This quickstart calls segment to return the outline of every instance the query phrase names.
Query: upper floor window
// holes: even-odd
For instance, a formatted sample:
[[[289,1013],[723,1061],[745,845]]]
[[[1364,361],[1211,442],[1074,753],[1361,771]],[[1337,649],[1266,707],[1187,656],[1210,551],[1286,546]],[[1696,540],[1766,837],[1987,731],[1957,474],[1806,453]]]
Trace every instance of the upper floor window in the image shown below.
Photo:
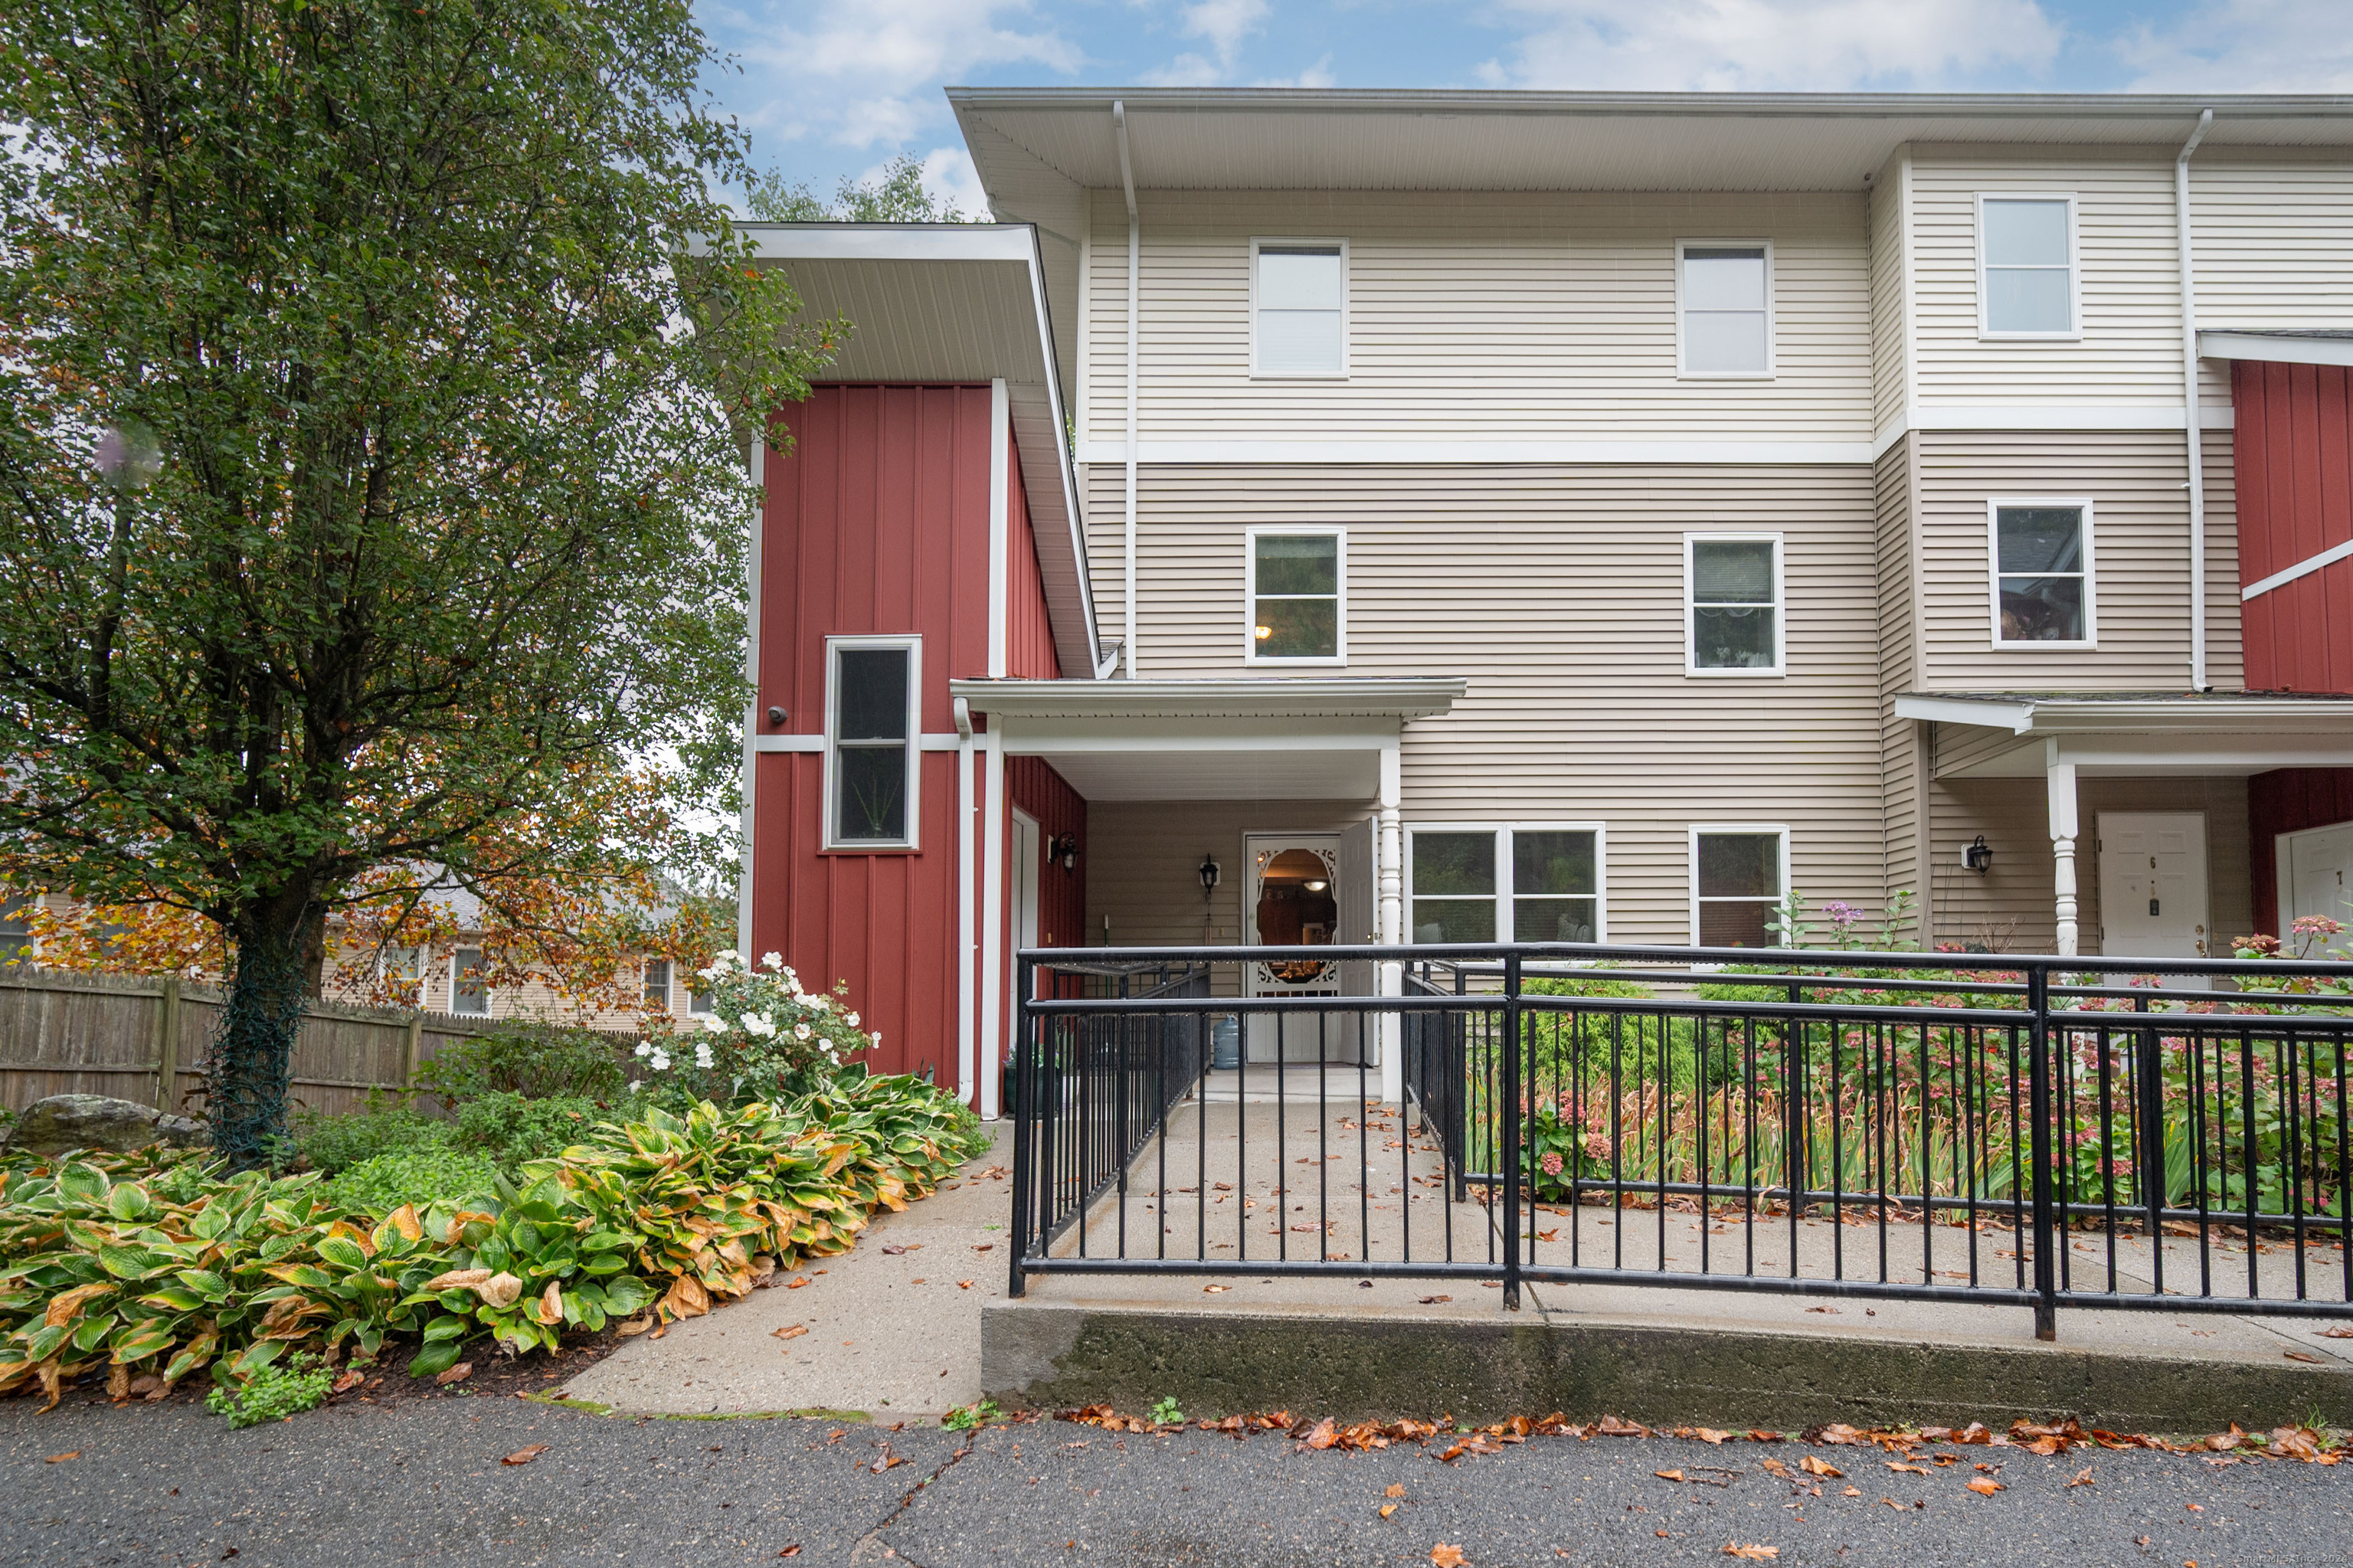
[[[1346,376],[1346,244],[1339,240],[1253,239],[1252,245],[1252,374],[1271,377],[1341,377]]]
[[[453,1015],[489,1016],[491,1011],[491,991],[488,981],[483,951],[478,947],[456,948],[451,954],[450,990],[448,1010]]]
[[[1773,926],[1787,880],[1788,831],[1778,826],[1767,828],[1699,828],[1693,830],[1693,927],[1696,945],[1703,947],[1767,947],[1777,940]]]
[[[1978,199],[1980,329],[1983,335],[2066,338],[2078,334],[2074,206],[2073,196],[1981,195]]]
[[[916,741],[921,646],[919,636],[828,638],[826,752],[828,848],[912,848],[916,846],[916,793],[920,774]]]
[[[1246,662],[1342,662],[1345,654],[1345,539],[1339,529],[1287,529],[1247,530],[1250,620]]]
[[[1992,576],[1993,640],[1995,646],[2090,647],[2095,642],[2091,562],[2092,503],[2088,499],[1995,500],[1989,504]]]
[[[1779,675],[1784,666],[1780,535],[1768,534],[1685,535],[1687,674],[1696,675]]]
[[[1600,829],[1595,827],[1504,826],[1500,827],[1414,829],[1409,835],[1413,942],[1591,942],[1602,939]]]
[[[1686,376],[1768,377],[1774,373],[1771,299],[1771,249],[1763,242],[1679,241],[1678,373]]]

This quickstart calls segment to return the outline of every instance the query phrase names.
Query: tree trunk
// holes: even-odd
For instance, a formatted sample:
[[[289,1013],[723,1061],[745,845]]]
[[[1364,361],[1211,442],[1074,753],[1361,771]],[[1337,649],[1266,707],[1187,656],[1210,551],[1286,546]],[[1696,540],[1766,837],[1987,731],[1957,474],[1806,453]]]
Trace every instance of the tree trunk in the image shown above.
[[[307,895],[290,893],[249,904],[238,913],[235,927],[236,970],[209,1063],[207,1105],[216,1149],[238,1171],[269,1164],[282,1150],[295,1038],[313,988],[315,970],[309,949],[311,901]]]

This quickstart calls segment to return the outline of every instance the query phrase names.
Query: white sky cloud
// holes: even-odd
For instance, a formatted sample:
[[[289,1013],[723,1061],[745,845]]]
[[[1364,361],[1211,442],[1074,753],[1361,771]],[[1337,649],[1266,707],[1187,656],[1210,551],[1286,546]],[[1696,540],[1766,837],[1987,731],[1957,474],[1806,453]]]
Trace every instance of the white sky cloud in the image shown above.
[[[1504,0],[1490,19],[1504,26],[1514,16],[1530,25],[1509,56],[1481,67],[1481,79],[1494,86],[1669,90],[1830,90],[1877,84],[1921,88],[1992,69],[2042,69],[2056,59],[2065,34],[2035,0],[1916,0],[1899,5],[1882,0]]]
[[[1197,52],[1184,53],[1163,66],[1141,74],[1144,85],[1165,86],[1213,85],[1230,79],[1245,41],[1261,29],[1271,11],[1268,0],[1203,0],[1182,10],[1181,35],[1205,40],[1215,58]]]
[[[2122,36],[2115,51],[2137,77],[2129,85],[2133,90],[2263,92],[2353,92],[2353,13],[2342,0],[2221,0],[2192,9],[2160,26],[2142,26]]]

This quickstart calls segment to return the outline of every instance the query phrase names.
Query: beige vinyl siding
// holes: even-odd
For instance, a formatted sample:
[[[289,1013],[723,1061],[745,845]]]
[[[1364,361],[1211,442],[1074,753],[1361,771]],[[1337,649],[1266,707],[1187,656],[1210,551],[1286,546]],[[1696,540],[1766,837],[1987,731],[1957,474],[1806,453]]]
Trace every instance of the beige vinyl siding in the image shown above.
[[[1883,831],[1885,846],[1885,893],[1905,890],[1923,896],[1921,836],[1926,822],[1920,805],[1923,747],[1915,722],[1895,716],[1893,699],[1914,686],[1915,643],[1910,494],[1911,438],[1900,438],[1880,459],[1873,474],[1878,612],[1880,757],[1883,783]]]
[[[1979,942],[2011,953],[2047,953],[2055,941],[2053,863],[2048,834],[2047,792],[2042,779],[1939,779],[1934,788],[1936,931],[1941,942]],[[2196,810],[2206,814],[2210,940],[2213,956],[2228,958],[2231,939],[2253,929],[2246,781],[2236,778],[2089,779],[2079,780],[2077,868],[2079,946],[2087,956],[2101,951],[2097,819],[2104,810]],[[1992,870],[1982,875],[1961,869],[1958,852],[1980,833],[1996,852]]]
[[[1933,726],[1932,759],[1936,775],[1949,777],[1969,772],[2020,747],[2021,739],[2009,726],[1993,723],[1989,718],[1984,726],[1943,721]],[[2042,741],[2026,742],[2037,748],[2034,767],[2040,768]]]
[[[2181,406],[2179,265],[2173,185],[2173,149],[1921,147],[1915,150],[1913,209],[1918,388],[1921,403]],[[2075,196],[2081,341],[1980,341],[1978,326],[1977,196],[1989,192]]]
[[[1246,832],[1339,833],[1364,821],[1372,809],[1367,802],[1293,800],[1091,802],[1087,819],[1087,946],[1101,942],[1108,918],[1111,942],[1117,946],[1237,944],[1250,940],[1243,906],[1249,878],[1242,853]],[[1205,854],[1215,857],[1221,868],[1221,882],[1205,905],[1198,872]]]
[[[1870,320],[1873,429],[1885,429],[1902,418],[1906,401],[1905,338],[1908,332],[1904,220],[1905,155],[1901,151],[1879,170],[1868,196]]]
[[[2191,185],[2200,323],[2206,328],[2353,328],[2353,162],[2340,150],[2315,150],[2209,148],[2193,157]]]
[[[1143,440],[1454,439],[1864,441],[1871,433],[1871,377],[1863,200],[1859,194],[1253,193],[1141,192]],[[1253,236],[1346,238],[1350,376],[1344,381],[1253,380],[1250,372],[1250,240]],[[1681,238],[1771,239],[1778,373],[1769,382],[1676,379],[1675,242]],[[1095,193],[1091,254],[1087,443],[1123,441],[1126,216],[1118,192]]]
[[[2185,444],[2176,431],[1920,432],[1924,689],[1946,691],[2182,690],[2189,685],[2188,521]],[[2094,501],[2093,560],[2096,648],[2089,650],[1993,648],[1987,502],[1997,497],[2086,497]],[[2226,433],[2206,438],[2209,680],[2221,690],[2244,683],[2239,648],[2235,515]]]
[[[1447,717],[1409,723],[1403,747],[1406,821],[1602,821],[1608,826],[1610,932],[1627,939],[1683,941],[1688,935],[1688,828],[1694,823],[1785,822],[1794,832],[1794,884],[1810,896],[1876,904],[1883,885],[1875,522],[1870,469],[1838,467],[1147,467],[1141,475],[1145,678],[1266,675],[1243,665],[1243,528],[1289,522],[1347,528],[1348,675],[1463,675],[1470,689]],[[1685,531],[1761,530],[1784,534],[1788,677],[1689,679],[1684,671],[1683,536]]]

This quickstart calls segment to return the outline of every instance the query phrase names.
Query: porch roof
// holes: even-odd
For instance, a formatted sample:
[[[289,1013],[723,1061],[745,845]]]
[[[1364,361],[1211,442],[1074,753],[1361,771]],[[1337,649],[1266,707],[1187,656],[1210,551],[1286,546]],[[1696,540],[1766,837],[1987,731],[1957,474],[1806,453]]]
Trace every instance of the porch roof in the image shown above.
[[[1405,721],[1444,714],[1468,687],[1462,677],[1342,678],[1199,680],[954,680],[949,690],[975,712],[987,714],[1007,756],[1041,757],[1089,800],[1373,800],[1381,789],[1384,766],[1392,767]]]
[[[1963,726],[1975,732],[1937,748],[1937,777],[2034,777],[2059,761],[2073,764],[2086,774],[2169,774],[2191,776],[2241,776],[2284,767],[2353,766],[2353,697],[2316,694],[2117,692],[2057,693],[1904,694],[1895,698],[1896,716]]]

